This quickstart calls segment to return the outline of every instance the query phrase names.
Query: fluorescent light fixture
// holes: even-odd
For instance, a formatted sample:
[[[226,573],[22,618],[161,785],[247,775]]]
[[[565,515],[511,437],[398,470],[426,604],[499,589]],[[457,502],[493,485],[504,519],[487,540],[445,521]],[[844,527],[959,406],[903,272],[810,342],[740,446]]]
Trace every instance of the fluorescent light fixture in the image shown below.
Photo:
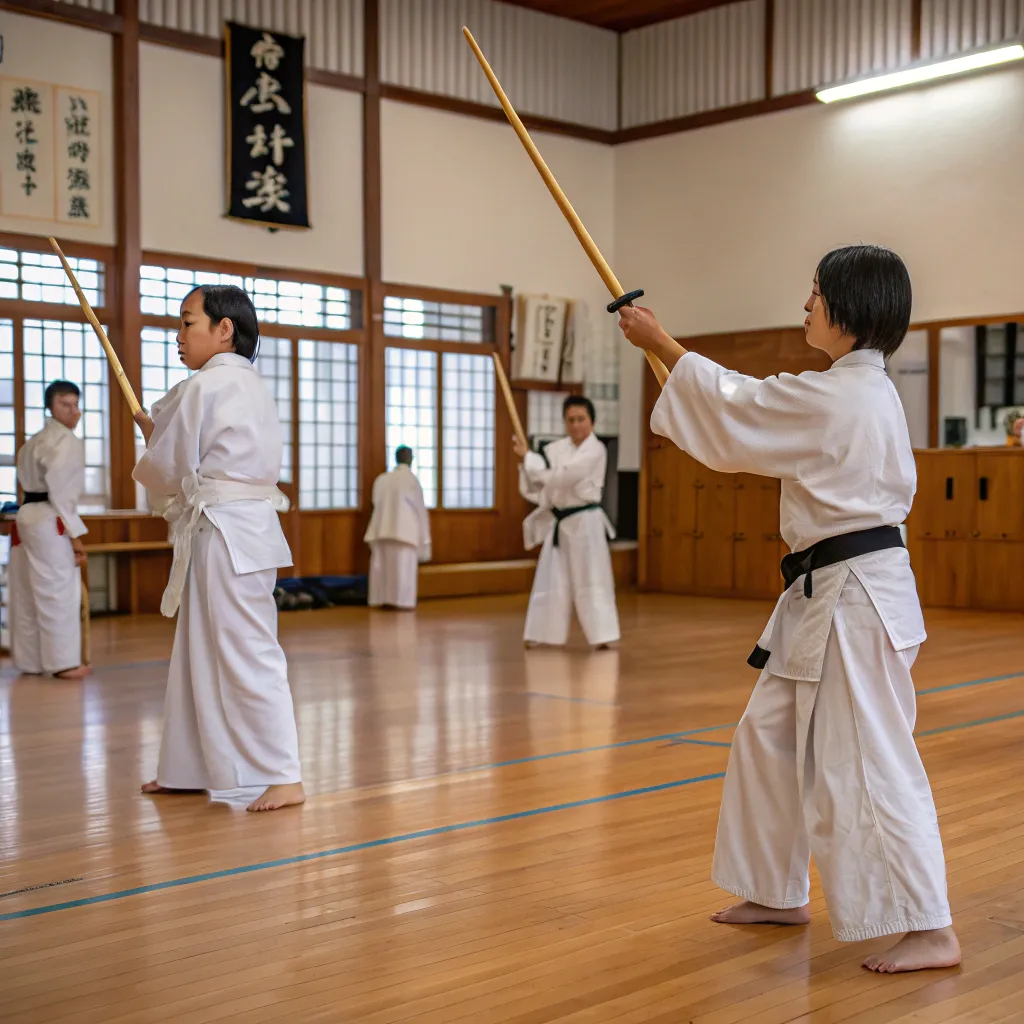
[[[875,76],[818,90],[816,94],[817,99],[825,103],[854,98],[878,92],[901,88],[1003,64],[1024,58],[1024,45],[1015,43],[997,48],[984,50],[925,64],[895,72]]]

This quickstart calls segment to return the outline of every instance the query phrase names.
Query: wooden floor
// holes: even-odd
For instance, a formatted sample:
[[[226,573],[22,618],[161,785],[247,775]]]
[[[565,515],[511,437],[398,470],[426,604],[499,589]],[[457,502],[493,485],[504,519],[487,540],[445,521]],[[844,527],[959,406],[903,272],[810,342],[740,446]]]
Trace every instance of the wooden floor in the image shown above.
[[[282,638],[289,655],[309,802],[299,810],[256,816],[203,797],[143,798],[137,784],[155,773],[170,627],[164,620],[106,620],[93,625],[95,677],[83,685],[0,676],[0,1021],[14,1022],[399,1022],[659,1022],[1024,1021],[1024,617],[932,612],[931,637],[917,664],[920,745],[934,785],[946,847],[952,902],[966,957],[962,970],[881,978],[860,970],[862,956],[888,940],[851,946],[834,942],[817,883],[810,929],[743,929],[711,924],[706,915],[727,901],[708,876],[729,737],[756,676],[743,663],[768,614],[765,605],[623,594],[620,601],[625,639],[619,652],[522,650],[523,598],[427,602],[414,617],[354,609],[282,615]]]

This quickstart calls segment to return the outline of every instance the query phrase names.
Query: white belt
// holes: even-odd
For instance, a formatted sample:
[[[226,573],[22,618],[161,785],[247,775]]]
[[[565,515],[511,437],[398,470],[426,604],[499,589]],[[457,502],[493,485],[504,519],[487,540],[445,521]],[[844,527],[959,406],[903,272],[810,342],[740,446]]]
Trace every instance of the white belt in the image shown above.
[[[173,545],[173,561],[170,576],[162,597],[160,609],[164,616],[173,617],[178,609],[191,559],[194,534],[206,507],[244,500],[268,500],[278,512],[283,512],[289,509],[289,498],[275,486],[220,480],[206,480],[201,483],[195,472],[182,480],[182,490],[158,511],[171,526]]]

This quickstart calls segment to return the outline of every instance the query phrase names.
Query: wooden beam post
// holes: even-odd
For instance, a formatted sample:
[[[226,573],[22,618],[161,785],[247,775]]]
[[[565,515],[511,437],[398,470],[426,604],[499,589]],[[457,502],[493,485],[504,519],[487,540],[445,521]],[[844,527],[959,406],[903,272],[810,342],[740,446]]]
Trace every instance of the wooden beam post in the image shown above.
[[[938,448],[940,444],[940,396],[941,368],[940,327],[932,326],[927,329],[927,363],[928,385],[928,448]]]
[[[776,0],[765,0],[764,47],[764,100],[768,101],[772,97],[773,89],[774,61],[775,2]]]
[[[106,305],[112,314],[111,342],[119,358],[126,376],[141,400],[141,347],[140,270],[142,259],[141,228],[141,157],[139,99],[139,0],[117,0],[116,13],[121,20],[122,32],[114,37],[114,134],[116,187],[116,257]],[[132,477],[135,459],[134,423],[125,402],[113,399],[110,403],[110,431],[111,499],[115,508],[133,508],[135,504],[135,486]],[[134,576],[139,570],[135,556],[119,559],[118,578],[118,596],[136,593]],[[113,371],[109,370],[110,393],[115,396],[117,385]]]
[[[922,53],[922,20],[923,0],[911,0],[910,60],[915,61],[920,60]]]
[[[365,404],[358,420],[363,425],[359,448],[361,463],[360,529],[356,533],[355,565],[365,565],[368,555],[360,539],[371,512],[370,496],[374,479],[386,466],[385,391],[385,341],[383,330],[382,235],[381,198],[381,105],[380,60],[380,0],[364,0],[363,175],[363,240],[365,288],[363,318],[366,339],[361,368],[365,386],[360,388],[360,400]]]

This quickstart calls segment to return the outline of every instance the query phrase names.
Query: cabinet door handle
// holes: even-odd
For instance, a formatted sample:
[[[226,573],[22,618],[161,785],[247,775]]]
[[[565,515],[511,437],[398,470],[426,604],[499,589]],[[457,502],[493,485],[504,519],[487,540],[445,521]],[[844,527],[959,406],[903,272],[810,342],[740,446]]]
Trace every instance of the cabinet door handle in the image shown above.
[[[954,494],[954,477],[946,477],[946,500],[949,501],[953,500]]]
[[[980,531],[972,531],[971,536],[974,539],[978,539],[981,535]]]
[[[987,501],[989,496],[989,481],[987,477],[984,476],[979,479],[979,497],[981,501]]]

